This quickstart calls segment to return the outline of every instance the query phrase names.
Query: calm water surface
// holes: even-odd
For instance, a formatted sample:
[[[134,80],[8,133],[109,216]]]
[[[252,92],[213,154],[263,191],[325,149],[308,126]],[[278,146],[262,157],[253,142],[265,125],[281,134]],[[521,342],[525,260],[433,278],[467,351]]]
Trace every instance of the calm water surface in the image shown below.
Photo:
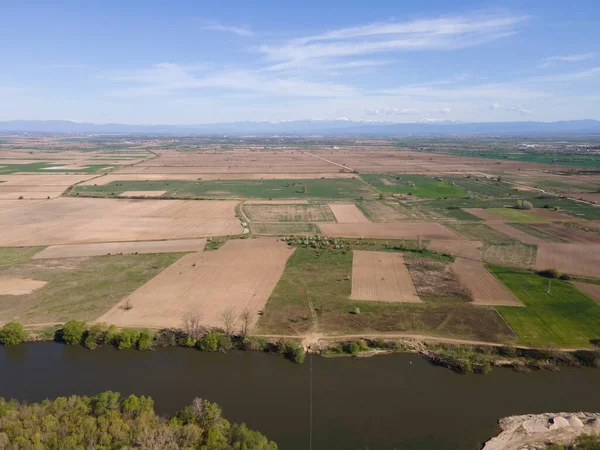
[[[555,411],[600,410],[600,369],[565,369],[558,373],[546,372],[523,374],[507,369],[497,369],[489,376],[458,375],[447,369],[434,366],[419,356],[410,354],[397,354],[364,359],[313,357],[313,450],[386,450],[390,449],[449,450],[474,450],[498,431],[497,419],[506,415]],[[15,398],[31,402],[68,394],[92,394],[106,390],[153,396],[158,413],[170,414],[190,403],[194,397],[202,397],[219,403],[230,421],[245,423],[276,441],[283,450],[308,449],[309,423],[310,369],[309,358],[301,367],[279,357],[256,352],[232,352],[227,355],[204,353],[182,348],[163,349],[153,352],[120,351],[107,347],[91,352],[79,347],[69,347],[53,343],[36,343],[0,349],[0,397]]]

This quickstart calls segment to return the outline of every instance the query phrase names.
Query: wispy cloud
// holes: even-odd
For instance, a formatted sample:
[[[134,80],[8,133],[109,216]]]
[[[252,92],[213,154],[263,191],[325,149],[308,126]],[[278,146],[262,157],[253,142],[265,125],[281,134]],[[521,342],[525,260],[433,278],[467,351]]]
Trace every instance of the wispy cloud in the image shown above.
[[[533,111],[529,109],[524,108],[520,105],[503,105],[496,102],[490,105],[489,109],[492,111],[516,112],[522,115],[527,115],[533,113]]]
[[[234,33],[240,36],[249,37],[255,34],[253,31],[246,27],[226,25],[213,21],[202,22],[204,23],[200,27],[200,29],[204,30],[224,32]]]
[[[397,108],[383,108],[381,109],[370,109],[366,111],[366,114],[372,116],[392,116],[413,115],[420,114],[421,110],[417,108],[405,108],[401,109]]]
[[[590,53],[577,54],[562,56],[554,56],[546,58],[545,57],[545,61],[558,61],[573,62],[577,62],[587,60],[594,58],[596,54],[592,52],[588,52]]]
[[[476,15],[404,22],[395,22],[375,23],[362,26],[344,28],[321,34],[294,39],[278,45],[263,45],[258,48],[268,60],[286,62],[296,62],[322,58],[340,58],[368,54],[415,50],[440,49],[454,49],[478,45],[518,33],[517,25],[527,19],[523,16],[504,16]]]

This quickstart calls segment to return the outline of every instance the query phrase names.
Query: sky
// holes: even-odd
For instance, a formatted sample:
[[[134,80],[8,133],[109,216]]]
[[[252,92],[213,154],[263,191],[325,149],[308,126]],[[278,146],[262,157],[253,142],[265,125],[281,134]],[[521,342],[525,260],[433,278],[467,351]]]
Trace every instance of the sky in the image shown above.
[[[4,0],[0,2],[0,120],[67,120],[101,123],[152,124],[194,124],[251,121],[328,120],[340,119],[393,122],[445,121],[479,122],[524,121],[550,121],[600,118],[600,11],[596,0],[424,1],[285,0],[175,1],[131,0],[52,1]]]

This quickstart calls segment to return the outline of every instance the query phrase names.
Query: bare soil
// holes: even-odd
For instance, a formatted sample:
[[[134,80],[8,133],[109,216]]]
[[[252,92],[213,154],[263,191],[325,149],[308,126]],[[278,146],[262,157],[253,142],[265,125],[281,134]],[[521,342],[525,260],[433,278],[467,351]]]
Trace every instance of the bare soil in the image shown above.
[[[435,251],[449,254],[458,257],[475,260],[481,260],[481,250],[483,247],[483,243],[478,241],[461,241],[453,240],[449,241],[445,240],[431,240],[428,244],[428,249]]]
[[[586,231],[583,228],[574,226],[567,226],[562,223],[539,223],[530,225],[544,232],[566,240],[570,243],[593,243],[597,244],[600,243],[600,233],[594,230]]]
[[[505,266],[519,268],[523,268],[527,269],[535,267],[537,251],[537,247],[526,244],[516,244],[514,245],[484,245],[482,252],[482,260],[488,263]]]
[[[193,174],[179,173],[163,173],[159,174],[153,173],[140,174],[130,173],[121,173],[119,174],[109,174],[81,183],[81,185],[96,185],[101,186],[112,182],[125,181],[142,181],[183,180],[196,181],[201,180],[205,181],[224,180],[257,180],[280,179],[289,180],[293,179],[348,178],[356,178],[356,175],[349,173],[235,173],[231,174],[225,173],[218,173],[214,174],[208,173]],[[128,170],[124,168],[123,171]]]
[[[452,265],[452,269],[456,274],[465,288],[470,291],[473,300],[473,304],[497,306],[524,306],[522,302],[518,299],[478,261],[469,260],[462,258],[457,258]]]
[[[125,191],[121,193],[118,195],[121,197],[159,197],[168,191]]]
[[[47,282],[28,278],[21,278],[0,276],[0,295],[22,295],[30,293],[42,287],[47,284]]]
[[[33,259],[51,259],[106,255],[108,254],[163,253],[196,252],[204,250],[206,239],[188,239],[186,240],[144,241],[104,243],[86,244],[75,244],[50,246],[34,256]]]
[[[596,284],[580,282],[572,282],[576,287],[598,302],[600,302],[600,284]]]
[[[540,270],[551,269],[555,269],[560,272],[587,277],[597,278],[600,277],[600,245],[596,244],[563,244],[545,243],[538,246],[536,265],[536,269]]]
[[[352,273],[352,292],[350,298],[354,300],[369,300],[385,302],[399,302],[422,303],[418,296],[410,274],[404,263],[403,257],[400,253],[386,252],[372,252],[355,250],[353,254]]]
[[[239,221],[235,216],[236,201],[191,201],[169,200],[143,200],[70,198],[63,197],[53,200],[36,202],[23,207],[5,210],[0,216],[0,246],[25,246],[145,240],[180,239],[239,234],[243,231]]]
[[[229,240],[216,251],[195,253],[183,257],[130,295],[97,320],[121,326],[154,327],[180,327],[185,313],[198,313],[202,315],[202,325],[209,327],[224,327],[223,314],[230,311],[235,323],[236,331],[241,326],[240,315],[246,308],[251,314],[251,323],[254,324],[258,318],[258,312],[262,310],[283,272],[287,260],[293,252],[286,244],[275,238]],[[128,303],[132,307],[129,311],[123,307]]]
[[[369,223],[369,221],[362,213],[354,204],[329,204],[330,209],[332,210],[338,223]]]

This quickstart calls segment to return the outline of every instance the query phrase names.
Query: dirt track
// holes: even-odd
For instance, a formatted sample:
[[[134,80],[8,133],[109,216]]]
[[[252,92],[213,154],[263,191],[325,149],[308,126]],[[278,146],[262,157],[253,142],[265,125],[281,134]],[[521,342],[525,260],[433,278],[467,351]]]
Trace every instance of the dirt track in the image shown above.
[[[401,253],[360,251],[356,250],[353,252],[352,275],[352,289],[350,298],[354,300],[368,300],[386,302],[399,302],[422,303],[418,296],[410,274],[404,263]]]
[[[185,256],[127,297],[101,317],[97,321],[123,326],[156,327],[181,327],[183,315],[189,312],[202,313],[202,324],[211,327],[223,327],[222,314],[230,309],[236,319],[236,330],[240,325],[239,316],[244,309],[248,309],[251,313],[252,324],[258,319],[258,311],[263,308],[282,274],[287,260],[294,250],[275,238],[229,240],[218,250],[207,252],[200,252]],[[126,302],[130,302],[132,309],[127,311],[123,307]]]
[[[141,253],[170,253],[200,251],[204,249],[206,243],[206,239],[189,239],[185,240],[147,241],[83,244],[78,244],[50,246],[35,255],[32,259],[51,259],[93,256],[122,253],[124,254]]]
[[[473,299],[472,303],[482,305],[505,306],[524,306],[522,302],[517,298],[478,261],[469,260],[462,258],[457,258],[451,267],[458,277],[465,288],[470,291]]]

